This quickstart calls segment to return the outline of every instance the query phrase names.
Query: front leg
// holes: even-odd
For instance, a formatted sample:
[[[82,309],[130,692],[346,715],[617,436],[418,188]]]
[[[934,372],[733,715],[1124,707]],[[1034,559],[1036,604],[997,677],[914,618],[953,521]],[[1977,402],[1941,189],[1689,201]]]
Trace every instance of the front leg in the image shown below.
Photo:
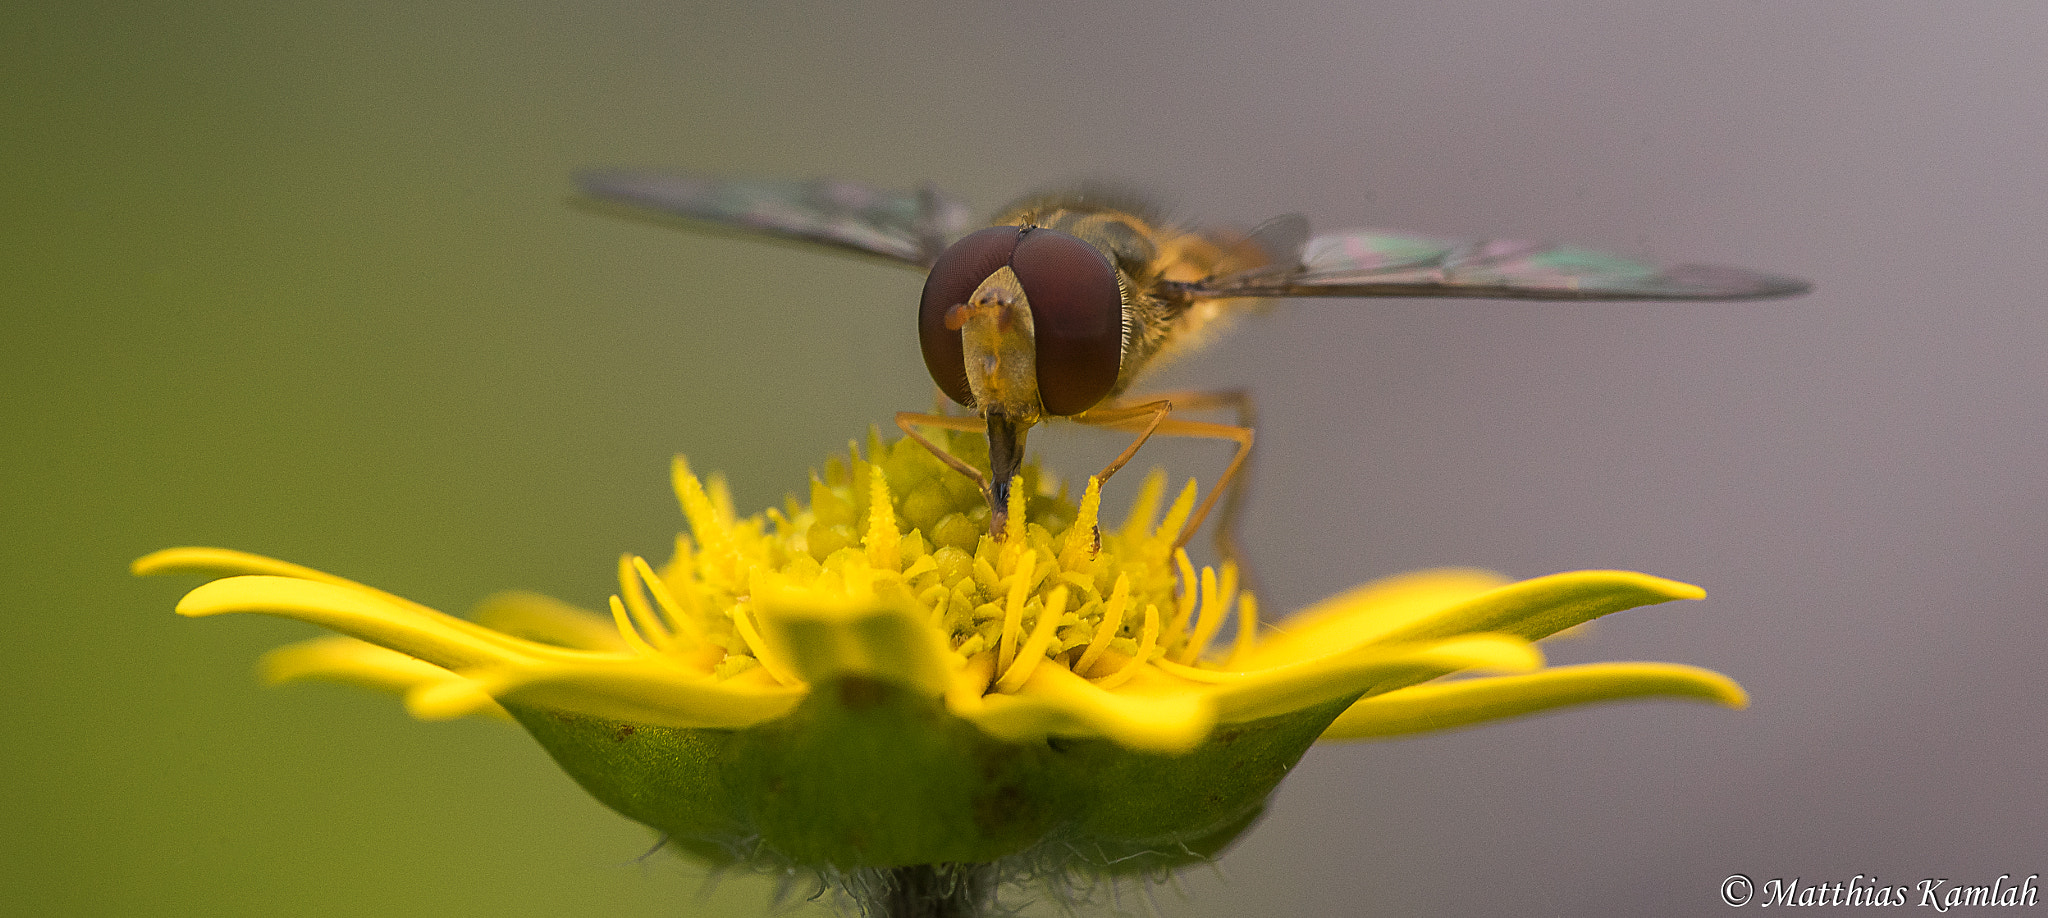
[[[904,433],[949,467],[973,480],[985,498],[991,494],[989,479],[977,468],[934,443],[915,428],[920,426],[959,431],[976,431],[984,428],[979,418],[909,412],[896,412],[895,423]]]
[[[1006,537],[1009,520],[1009,499],[1013,484],[1022,467],[1026,434],[1031,425],[1011,419],[999,412],[990,412],[985,419],[980,418],[906,412],[898,412],[895,416],[896,425],[907,435],[949,467],[967,476],[974,481],[990,507],[990,533],[998,541]],[[988,439],[992,475],[985,475],[976,467],[937,445],[917,430],[919,426],[961,431],[985,430]]]
[[[1078,422],[1115,429],[1140,431],[1139,437],[1099,476],[1104,479],[1124,465],[1153,434],[1234,441],[1238,447],[1216,485],[1191,516],[1175,541],[1175,548],[1186,546],[1221,497],[1228,494],[1215,536],[1219,553],[1225,560],[1240,561],[1242,554],[1235,537],[1235,527],[1242,502],[1243,470],[1248,463],[1253,442],[1252,409],[1249,397],[1242,391],[1176,393],[1144,403],[1092,409],[1074,417]],[[1166,416],[1176,409],[1213,409],[1226,407],[1236,408],[1241,423],[1237,425],[1173,420]]]

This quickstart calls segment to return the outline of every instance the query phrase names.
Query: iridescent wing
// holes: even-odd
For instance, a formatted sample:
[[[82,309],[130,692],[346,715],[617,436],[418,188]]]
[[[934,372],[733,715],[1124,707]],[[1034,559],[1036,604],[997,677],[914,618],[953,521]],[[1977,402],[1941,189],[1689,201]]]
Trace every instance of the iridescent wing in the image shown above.
[[[883,191],[830,178],[809,181],[721,179],[631,171],[600,170],[582,173],[576,178],[584,193],[596,201],[623,206],[645,215],[679,217],[744,231],[822,245],[856,253],[879,256],[914,267],[928,268],[949,243],[962,233],[969,219],[967,207],[927,186],[913,192]]]
[[[1267,266],[1180,285],[1184,293],[1193,298],[1254,297],[1471,297],[1515,299],[1746,299],[1790,296],[1806,292],[1811,286],[1797,279],[1725,266],[1693,265],[1664,268],[1581,247],[1506,240],[1459,242],[1401,233],[1357,229],[1308,239],[1292,256],[1267,245],[1275,257]]]

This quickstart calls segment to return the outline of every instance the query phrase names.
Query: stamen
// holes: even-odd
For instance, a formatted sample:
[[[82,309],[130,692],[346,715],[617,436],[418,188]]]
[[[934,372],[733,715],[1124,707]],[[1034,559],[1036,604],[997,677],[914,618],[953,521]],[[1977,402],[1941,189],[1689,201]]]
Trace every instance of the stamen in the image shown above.
[[[647,607],[647,599],[642,591],[633,566],[634,555],[627,553],[621,555],[618,562],[617,570],[620,592],[629,613],[629,619],[636,622],[653,617],[652,610]]]
[[[690,471],[687,460],[679,456],[673,464],[672,473],[674,488],[678,496],[687,522],[698,543],[708,551],[722,553],[728,546],[729,540],[726,528],[720,524],[718,511],[702,482]]]
[[[886,473],[879,464],[864,463],[869,472],[870,492],[868,526],[864,541],[868,562],[875,567],[894,572],[901,568],[901,535],[897,528],[890,491],[886,481]]]
[[[641,556],[630,556],[635,571],[667,619],[675,625],[677,630],[685,633],[694,642],[702,644],[705,640],[705,635],[700,624],[693,615],[687,614],[665,582]]]
[[[1130,578],[1128,572],[1119,574],[1094,635],[1082,654],[1072,667],[1073,671],[1084,676],[1091,672],[1103,653],[1122,628],[1123,618],[1129,602]]]
[[[1115,673],[1094,682],[1099,688],[1112,689],[1131,678],[1148,659],[1157,645],[1159,634],[1159,615],[1156,605],[1148,603],[1145,610],[1145,622],[1137,651]]]
[[[999,647],[998,668],[1006,671],[1014,660],[1018,643],[1022,638],[1022,614],[1028,594],[1035,581],[1036,552],[1032,549],[1026,549],[1019,555],[1016,567],[1012,574],[1004,611],[1004,618]]]
[[[1180,576],[1180,586],[1176,600],[1176,612],[1166,631],[1166,643],[1171,644],[1174,640],[1186,634],[1187,626],[1197,605],[1199,579],[1184,549],[1175,549],[1173,557]]]
[[[1226,562],[1221,585],[1214,568],[1205,567],[1202,571],[1200,613],[1195,629],[1188,642],[1178,655],[1178,662],[1189,665],[1193,664],[1219,629],[1234,599],[1235,566]]]
[[[731,528],[737,516],[730,488],[723,472],[714,472],[706,481],[706,493],[716,514],[717,524],[722,528]]]
[[[907,568],[902,571],[902,577],[905,582],[913,581],[924,574],[938,570],[938,564],[928,553],[919,557]]]
[[[1063,567],[1076,568],[1095,557],[1099,548],[1099,535],[1100,481],[1092,475],[1088,481],[1077,515],[1066,536],[1065,544],[1060,553],[1060,561]]]
[[[1025,507],[1025,499],[1022,474],[1012,477],[1007,502],[1007,517],[1004,535],[1004,540],[1012,544],[1020,543],[1023,539],[1026,530]]]
[[[742,602],[735,605],[731,613],[736,628],[749,652],[776,681],[785,685],[795,685],[801,683],[783,663],[767,652],[766,646],[752,622],[749,603]]]
[[[1013,692],[1022,686],[1039,662],[1043,661],[1069,597],[1067,586],[1062,585],[1054,588],[1042,607],[1030,637],[996,685],[998,691]]]
[[[982,696],[986,694],[995,669],[994,655],[984,652],[971,655],[955,674],[947,690],[947,705],[954,710],[974,710],[982,705]]]
[[[946,615],[951,593],[944,584],[936,584],[916,596],[917,600],[928,610],[927,616],[932,625],[950,637],[952,629],[947,626]]]
[[[990,560],[982,553],[978,552],[972,563],[972,578],[976,586],[986,594],[992,594],[999,588],[1001,575]]]
[[[880,427],[870,424],[866,434],[867,453],[871,460],[877,463],[884,461],[890,454],[889,444],[883,440]]]
[[[1167,513],[1154,535],[1154,539],[1167,540],[1176,539],[1180,531],[1191,514],[1198,494],[1198,487],[1195,480],[1190,479]]]
[[[673,570],[687,572],[699,570],[699,558],[694,543],[686,533],[678,533],[675,539],[675,549],[670,564]],[[705,614],[702,601],[696,590],[688,590],[683,598],[687,600],[686,608],[691,617],[701,620]]]
[[[620,582],[628,616],[646,640],[664,653],[674,647],[674,636],[662,622],[662,618],[655,614],[647,602],[647,596],[641,593],[638,582]],[[623,580],[627,571],[627,557],[618,558],[618,572]]]
[[[1164,469],[1155,469],[1147,474],[1118,534],[1119,538],[1129,542],[1135,542],[1144,538],[1147,530],[1151,528],[1162,501],[1167,479]]]
[[[1239,669],[1256,645],[1256,634],[1259,619],[1256,599],[1251,592],[1247,591],[1240,594],[1238,606],[1237,629],[1232,651],[1225,665],[1226,669]]]
[[[991,673],[993,668],[993,653],[985,653],[988,648],[988,642],[983,634],[976,632],[970,634],[956,649],[956,653],[963,657],[970,659],[986,655],[991,661]]]
[[[609,604],[616,625],[622,637],[633,651],[644,656],[659,656],[660,652],[646,642],[635,627],[619,597],[615,595],[610,597]]]

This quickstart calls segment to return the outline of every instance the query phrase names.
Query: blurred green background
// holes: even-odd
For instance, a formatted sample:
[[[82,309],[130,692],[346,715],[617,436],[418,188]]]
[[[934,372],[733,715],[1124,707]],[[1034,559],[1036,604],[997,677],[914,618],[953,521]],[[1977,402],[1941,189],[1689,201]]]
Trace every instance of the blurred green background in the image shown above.
[[[1244,223],[1299,209],[1327,228],[1378,223],[1444,234],[1546,234],[1674,260],[1727,261],[1814,277],[1820,293],[1785,305],[1675,308],[1412,303],[1286,306],[1161,383],[1252,386],[1262,400],[1261,459],[1246,535],[1277,611],[1413,566],[1480,563],[1525,576],[1578,567],[1633,567],[1706,584],[1712,601],[1633,615],[1559,651],[1563,659],[1664,658],[1723,668],[1758,695],[1750,713],[1636,705],[1443,737],[1314,752],[1249,839],[1220,865],[1120,902],[1169,914],[1710,914],[1721,876],[2023,876],[2048,864],[2039,787],[2040,490],[2042,154],[2041,7],[1986,6],[1964,19],[1912,4],[1644,7],[1588,0],[1529,9],[1505,2],[1373,7],[1043,3],[1018,6],[533,4],[31,4],[0,23],[0,586],[0,787],[0,913],[11,915],[665,915],[764,911],[773,879],[705,877],[663,853],[638,862],[652,836],[587,799],[520,733],[492,723],[414,724],[392,699],[334,687],[260,688],[254,659],[309,629],[267,619],[181,620],[169,611],[189,582],[129,579],[130,559],[171,544],[222,545],[299,561],[456,612],[498,589],[530,588],[598,607],[620,551],[663,555],[680,519],[666,488],[669,455],[730,474],[742,508],[774,502],[828,452],[895,410],[929,404],[907,314],[920,279],[883,266],[612,220],[569,205],[571,171],[595,164],[939,185],[987,209],[1028,188],[1084,177],[1138,179],[1193,216]],[[1092,467],[1122,444],[1054,430],[1035,437],[1065,467]],[[1161,445],[1140,459],[1213,476],[1214,450]]]

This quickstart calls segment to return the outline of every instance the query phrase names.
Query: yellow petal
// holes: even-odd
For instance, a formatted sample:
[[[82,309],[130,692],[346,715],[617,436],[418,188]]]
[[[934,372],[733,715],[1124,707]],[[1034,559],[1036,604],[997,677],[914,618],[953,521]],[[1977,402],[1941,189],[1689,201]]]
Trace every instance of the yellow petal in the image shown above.
[[[280,608],[233,607],[236,602],[265,603],[264,595],[277,580],[299,581],[329,588],[296,595],[280,585],[278,596],[297,596],[291,602],[315,602],[314,597],[355,594],[356,599],[348,601],[359,611],[374,608],[395,621],[427,623],[456,631],[475,641],[494,645],[513,653],[548,655],[559,648],[528,641],[444,613],[388,592],[318,570],[254,554],[218,548],[185,547],[159,550],[134,561],[130,569],[137,575],[186,573],[228,577],[193,590],[177,607],[178,612],[192,617],[230,612],[268,612],[320,624],[313,609],[302,610],[306,615]],[[246,581],[233,588],[222,585],[233,581]],[[356,634],[338,626],[335,630]]]
[[[954,714],[968,720],[996,738],[1012,741],[1033,741],[1049,736],[1101,736],[1133,750],[1174,753],[1192,750],[1212,729],[1217,719],[1204,693],[1185,690],[1143,694],[1105,691],[1062,666],[1037,666],[1016,694],[992,694],[961,704],[954,698],[947,699]]]
[[[450,720],[481,714],[511,719],[511,715],[473,680],[459,676],[453,679],[416,685],[405,693],[404,700],[408,712],[418,719],[431,721]]]
[[[528,642],[411,603],[394,601],[384,593],[357,586],[270,575],[248,575],[219,580],[203,585],[187,594],[175,608],[179,614],[195,617],[236,612],[274,614],[323,626],[449,669],[530,662],[540,655],[571,653]]]
[[[1605,663],[1557,668],[1529,674],[1417,685],[1362,700],[1348,708],[1322,735],[1323,740],[1369,739],[1456,728],[1574,705],[1656,697],[1701,700],[1733,708],[1746,707],[1747,695],[1736,682],[1718,673],[1695,667],[1665,663]]]
[[[343,585],[359,585],[345,579],[313,569],[259,555],[227,549],[202,547],[180,547],[156,551],[136,560],[131,566],[132,573],[141,576],[164,574],[197,574],[219,577],[254,574],[280,576]]]
[[[659,659],[621,656],[585,662],[549,662],[480,672],[470,676],[481,689],[501,701],[562,710],[635,723],[684,728],[739,729],[782,716],[799,702],[808,689],[777,684],[759,669],[721,682]],[[419,717],[440,717],[439,696],[409,698],[409,705]]]
[[[259,668],[265,683],[276,684],[306,680],[334,681],[399,692],[423,682],[436,681],[454,675],[451,671],[407,655],[354,638],[340,635],[329,635],[287,645],[271,650],[262,657]]]
[[[259,555],[227,549],[204,547],[182,547],[156,551],[131,563],[131,572],[140,576],[164,574],[197,574],[216,577],[243,575],[264,575],[291,578],[353,589],[376,595],[391,603],[434,615],[441,613],[412,601],[345,578],[307,567]]]
[[[1506,584],[1508,579],[1491,572],[1477,569],[1447,568],[1414,572],[1373,581],[1306,608],[1270,628],[1239,662],[1245,669],[1262,669],[1347,649],[1380,638],[1421,618]]]
[[[622,651],[628,648],[619,631],[609,619],[545,595],[516,591],[496,594],[481,602],[472,613],[477,623],[501,632],[526,639],[573,649],[610,652]]]
[[[1025,682],[1038,665],[1043,662],[1068,600],[1069,591],[1065,585],[1060,585],[1046,598],[1031,633],[1008,670],[997,680],[996,691],[1008,693],[1016,691]]]
[[[480,689],[460,675],[422,660],[347,636],[333,635],[286,645],[264,655],[260,667],[265,680],[273,684],[305,680],[329,681],[404,694],[430,687],[449,693],[466,692],[468,704],[461,713],[509,718],[508,714]]]
[[[1536,640],[1616,611],[1678,599],[1702,599],[1706,593],[1696,586],[1636,572],[1607,570],[1592,570],[1557,574],[1523,581],[1495,589],[1416,620],[1383,636],[1381,640],[1420,640],[1483,632],[1498,632]]]
[[[944,694],[961,662],[920,610],[875,600],[850,600],[803,589],[769,589],[764,589],[756,596],[760,636],[771,656],[789,668],[791,677],[815,685],[840,676],[857,676],[890,682],[929,698]]]
[[[1469,635],[1442,641],[1400,645],[1369,645],[1341,653],[1251,673],[1218,684],[1212,695],[1219,721],[1242,722],[1280,714],[1367,691],[1387,683],[1406,684],[1468,669],[1521,672],[1542,666],[1542,655],[1526,641],[1501,635]]]

